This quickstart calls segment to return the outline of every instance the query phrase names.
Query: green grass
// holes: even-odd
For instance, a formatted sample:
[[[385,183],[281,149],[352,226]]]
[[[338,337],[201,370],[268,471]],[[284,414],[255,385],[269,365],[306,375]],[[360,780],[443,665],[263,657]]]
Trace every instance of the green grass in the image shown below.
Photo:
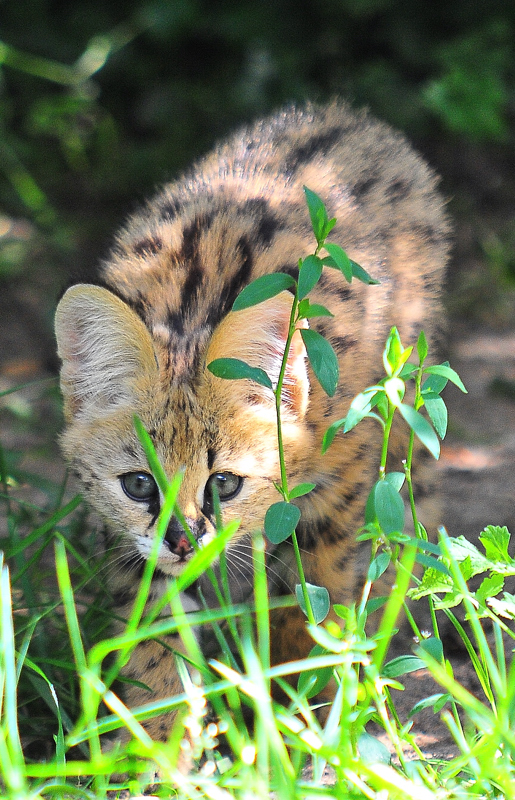
[[[272,605],[297,603],[295,598],[268,599],[262,535],[254,539],[255,578],[254,601],[250,606],[231,606],[223,585],[220,589],[221,609],[184,614],[179,593],[215,560],[235,530],[226,528],[210,546],[197,553],[179,580],[171,583],[167,600],[173,612],[170,616],[142,615],[155,561],[150,558],[133,612],[123,635],[111,637],[102,558],[92,554],[89,525],[76,498],[54,505],[63,488],[57,486],[46,509],[18,505],[11,489],[14,480],[5,464],[13,460],[2,453],[2,495],[9,536],[3,544],[6,557],[1,569],[0,742],[2,797],[8,799],[77,797],[103,798],[117,786],[128,786],[133,794],[141,793],[157,765],[161,783],[154,791],[161,797],[222,798],[268,797],[273,791],[280,798],[490,798],[513,798],[515,784],[514,747],[515,668],[511,662],[515,598],[503,592],[505,576],[515,573],[515,563],[508,554],[509,535],[506,529],[488,528],[481,536],[484,553],[463,540],[443,536],[438,547],[390,534],[375,537],[371,564],[362,596],[353,607],[335,609],[345,622],[343,631],[334,623],[308,623],[316,647],[310,657],[295,663],[270,666],[268,617]],[[113,679],[133,646],[143,639],[179,630],[195,672],[182,668],[183,694],[133,711],[125,707]],[[401,685],[404,673],[426,666],[441,688],[438,694],[418,703],[418,708],[433,705],[451,732],[459,755],[443,763],[426,758],[416,746],[409,721],[400,719],[392,700],[392,689]],[[387,663],[386,656],[410,582],[418,602],[430,601],[435,628],[412,652]],[[485,697],[481,700],[455,679],[438,634],[438,619],[446,613],[463,639]],[[371,587],[389,561],[398,570],[397,590],[376,614],[382,617],[376,634],[366,634]],[[140,723],[145,717],[178,706],[183,710],[167,744],[152,742]],[[313,711],[311,696],[330,672],[338,680],[335,698],[323,725]],[[192,625],[212,624],[220,643],[220,657],[206,661],[192,632]],[[125,750],[101,753],[101,735],[121,725],[128,727],[134,737]],[[188,777],[175,770],[185,728],[189,729],[192,755],[200,766]],[[163,533],[179,486],[172,481],[159,526]],[[365,731],[371,719],[387,733],[390,750]],[[409,577],[417,552],[428,566],[421,582]],[[282,685],[288,699],[281,703],[271,699],[271,685]],[[467,633],[452,611],[459,604],[467,614]],[[475,593],[466,588],[471,577],[486,574]],[[109,784],[114,773],[129,773],[128,781]],[[320,781],[326,765],[333,770],[329,786]],[[378,524],[378,508],[366,527],[369,535]],[[413,747],[418,758],[407,761],[404,750]],[[302,675],[297,685],[285,681],[296,672]],[[245,721],[248,707],[253,712],[253,728]],[[485,634],[485,621],[493,633]]]

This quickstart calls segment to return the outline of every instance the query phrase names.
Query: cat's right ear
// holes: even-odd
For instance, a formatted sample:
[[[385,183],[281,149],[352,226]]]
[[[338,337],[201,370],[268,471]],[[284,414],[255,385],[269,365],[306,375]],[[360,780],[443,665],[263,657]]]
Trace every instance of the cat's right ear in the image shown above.
[[[143,322],[129,306],[108,290],[94,285],[79,284],[67,290],[56,309],[55,328],[59,355],[62,361],[61,384],[66,417],[70,419],[81,416],[96,415],[122,407],[134,406],[137,385],[143,376],[157,376],[157,365],[150,335]]]

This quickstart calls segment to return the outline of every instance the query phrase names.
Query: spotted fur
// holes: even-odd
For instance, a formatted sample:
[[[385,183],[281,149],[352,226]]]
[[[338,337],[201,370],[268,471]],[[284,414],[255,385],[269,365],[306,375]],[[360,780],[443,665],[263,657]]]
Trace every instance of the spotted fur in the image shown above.
[[[367,421],[346,436],[338,436],[327,455],[321,456],[321,440],[330,422],[345,416],[351,397],[381,377],[381,351],[391,326],[398,325],[404,343],[413,343],[422,327],[431,341],[440,325],[440,289],[448,252],[449,227],[433,174],[402,136],[368,116],[337,102],[329,106],[289,109],[237,133],[176,182],[168,185],[125,224],[100,272],[98,285],[75,285],[64,296],[57,311],[56,325],[67,426],[62,438],[63,450],[79,476],[88,502],[103,516],[113,547],[119,614],[127,616],[138,572],[150,552],[160,498],[146,504],[129,499],[120,484],[120,475],[149,470],[133,425],[134,412],[141,417],[169,477],[184,468],[179,505],[200,545],[217,535],[204,492],[210,475],[227,472],[244,478],[238,495],[222,504],[224,519],[242,519],[228,556],[234,600],[246,599],[251,589],[251,532],[262,528],[265,510],[279,498],[273,484],[280,478],[273,401],[267,389],[246,381],[224,381],[206,372],[206,363],[218,357],[239,357],[277,377],[291,306],[291,295],[286,292],[261,305],[231,313],[232,304],[243,287],[261,275],[281,270],[296,277],[298,260],[314,251],[314,240],[304,199],[303,184],[317,192],[338,222],[330,238],[338,243],[381,284],[370,288],[354,281],[350,287],[338,271],[326,269],[311,298],[329,307],[336,316],[311,320],[310,325],[329,339],[338,355],[341,378],[335,396],[327,398],[309,369],[299,334],[295,334],[283,401],[284,435],[289,484],[313,482],[316,490],[296,501],[303,512],[298,531],[308,581],[327,586],[333,602],[349,601],[355,591],[355,531],[362,522],[363,504],[377,467],[378,443],[376,424]],[[136,648],[125,673],[150,687],[150,691],[134,686],[128,690],[128,702],[138,704],[181,691],[173,657],[159,642],[149,641]],[[278,662],[306,652],[310,645],[301,613],[284,612],[271,623],[274,657]],[[179,526],[173,521],[159,555],[153,594],[162,592],[169,576],[177,575],[192,554]],[[290,592],[297,581],[290,543],[268,551],[271,592]],[[172,715],[147,723],[151,735],[163,740],[168,734]],[[181,642],[170,636],[171,648],[181,652]],[[188,601],[194,605],[195,586]]]

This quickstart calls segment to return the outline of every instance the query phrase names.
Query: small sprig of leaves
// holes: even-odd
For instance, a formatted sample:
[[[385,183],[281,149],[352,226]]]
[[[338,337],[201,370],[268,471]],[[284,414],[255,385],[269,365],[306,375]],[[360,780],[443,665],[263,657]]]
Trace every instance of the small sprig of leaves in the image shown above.
[[[445,437],[447,426],[447,409],[440,395],[449,380],[462,391],[466,389],[457,373],[446,363],[426,366],[428,347],[424,331],[420,333],[417,343],[418,366],[408,362],[414,347],[403,348],[397,328],[393,327],[387,340],[383,355],[383,364],[387,375],[378,384],[367,388],[353,399],[346,417],[333,423],[326,432],[323,442],[323,451],[327,450],[340,430],[347,433],[366,417],[372,418],[379,422],[383,429],[383,440],[379,470],[379,477],[368,498],[365,521],[367,525],[375,524],[386,536],[401,535],[404,528],[404,505],[399,493],[405,481],[408,487],[411,508],[417,533],[421,531],[416,516],[411,473],[415,436],[437,460],[440,453],[440,440]],[[396,412],[401,415],[410,428],[409,446],[403,472],[386,473],[386,465],[390,433]],[[413,406],[404,402],[408,380],[415,380],[415,391]],[[424,407],[429,419],[420,414]]]
[[[301,581],[302,605],[312,625],[326,617],[329,608],[327,591],[322,602],[319,587],[310,587],[305,581],[295,531],[300,519],[300,509],[291,502],[313,490],[315,484],[305,483],[289,489],[282,434],[281,415],[281,400],[285,373],[293,335],[299,329],[313,373],[328,396],[334,396],[339,378],[339,365],[337,355],[329,342],[317,331],[299,326],[303,321],[319,317],[333,317],[331,311],[321,304],[311,303],[308,296],[320,279],[324,266],[339,270],[350,284],[354,277],[367,284],[378,284],[362,267],[351,260],[340,246],[326,240],[337,220],[329,218],[324,203],[316,193],[304,186],[305,196],[316,242],[315,252],[298,262],[298,280],[281,271],[259,277],[244,288],[233,303],[232,311],[239,311],[261,303],[288,289],[293,294],[293,300],[288,331],[279,375],[275,387],[270,377],[264,370],[254,367],[239,359],[229,358],[216,359],[206,366],[217,377],[228,379],[248,379],[272,390],[275,400],[281,480],[276,486],[283,499],[268,508],[264,522],[265,535],[275,545],[292,536]],[[319,256],[323,249],[328,254],[323,257]]]

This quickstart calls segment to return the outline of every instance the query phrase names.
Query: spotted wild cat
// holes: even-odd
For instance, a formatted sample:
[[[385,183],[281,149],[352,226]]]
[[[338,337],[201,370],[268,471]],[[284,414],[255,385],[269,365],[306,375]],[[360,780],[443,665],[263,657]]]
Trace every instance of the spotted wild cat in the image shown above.
[[[102,516],[114,552],[111,576],[118,615],[127,618],[143,563],[149,554],[162,498],[132,424],[136,412],[148,431],[168,477],[184,468],[179,504],[200,546],[215,536],[212,489],[216,485],[224,519],[241,519],[240,529],[227,550],[233,600],[244,600],[252,589],[251,534],[262,527],[266,509],[279,498],[273,482],[280,479],[274,407],[269,390],[247,381],[225,381],[206,371],[206,364],[218,357],[237,357],[277,377],[291,309],[291,295],[287,291],[260,305],[233,313],[230,308],[241,289],[258,276],[279,270],[296,276],[298,259],[314,251],[314,240],[303,192],[304,184],[320,195],[337,224],[330,237],[380,282],[379,286],[349,285],[337,270],[327,269],[310,297],[330,308],[335,317],[310,319],[310,325],[329,339],[339,358],[340,382],[334,397],[327,397],[310,371],[299,334],[294,337],[282,407],[283,428],[289,484],[316,483],[315,491],[295,501],[303,514],[297,531],[308,581],[328,588],[333,602],[349,601],[355,589],[355,531],[362,522],[364,501],[378,465],[378,426],[366,421],[345,436],[339,435],[325,456],[321,455],[322,436],[331,422],[344,416],[352,397],[381,376],[381,351],[391,326],[398,325],[404,344],[413,343],[422,327],[430,341],[439,332],[441,284],[448,253],[449,227],[434,175],[400,134],[339,102],[328,106],[288,109],[235,134],[174,183],[167,185],[126,223],[101,269],[97,285],[76,284],[65,293],[57,309],[56,324],[66,421],[61,443],[89,504]],[[150,687],[128,686],[127,703],[137,705],[182,691],[173,653],[154,640],[137,646],[124,674]],[[305,654],[312,646],[301,611],[284,610],[272,617],[273,656],[276,663]],[[178,575],[193,553],[179,523],[173,519],[160,549],[152,596],[160,596],[169,576]],[[270,591],[289,594],[298,580],[290,543],[267,549]],[[158,740],[167,738],[173,714],[146,722],[149,733]],[[184,599],[188,610],[199,606],[195,585]],[[170,635],[167,642],[180,654],[182,642]]]

